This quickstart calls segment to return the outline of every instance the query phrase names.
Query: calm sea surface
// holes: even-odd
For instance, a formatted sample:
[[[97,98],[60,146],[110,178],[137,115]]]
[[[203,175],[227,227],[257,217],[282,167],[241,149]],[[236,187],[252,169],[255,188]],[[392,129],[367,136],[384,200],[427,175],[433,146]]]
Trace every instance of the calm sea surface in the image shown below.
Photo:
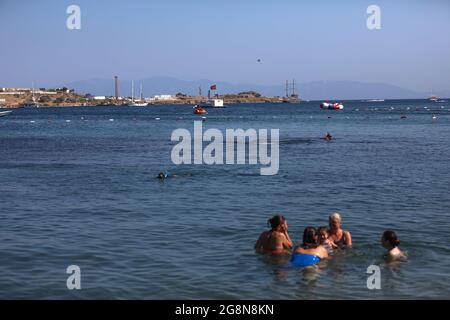
[[[260,176],[260,165],[173,165],[170,156],[174,143],[170,141],[171,132],[178,127],[193,131],[193,121],[202,118],[193,114],[191,106],[106,107],[18,109],[0,121],[0,298],[43,298],[234,299],[311,299],[450,298],[450,102],[406,101],[346,102],[343,111],[320,110],[316,101],[297,104],[231,105],[224,109],[210,109],[203,128],[280,129],[280,171],[276,176]],[[343,215],[343,226],[353,234],[355,248],[336,255],[314,271],[285,268],[285,261],[256,255],[253,250],[254,243],[271,215],[282,213],[288,220],[291,237],[298,243],[304,227],[326,225],[328,216],[334,210]],[[398,231],[402,249],[408,252],[408,261],[395,265],[385,265],[379,240],[386,227]],[[381,290],[367,290],[367,267],[373,264],[381,267]],[[81,290],[68,290],[66,269],[70,264],[81,267]],[[157,173],[168,169],[179,176],[162,181],[155,178]],[[337,139],[329,143],[320,139],[328,131]]]

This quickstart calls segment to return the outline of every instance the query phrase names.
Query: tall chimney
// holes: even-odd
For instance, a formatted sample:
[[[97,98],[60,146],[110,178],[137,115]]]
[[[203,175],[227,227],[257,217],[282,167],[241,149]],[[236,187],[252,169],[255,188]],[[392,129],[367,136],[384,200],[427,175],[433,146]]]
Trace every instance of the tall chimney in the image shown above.
[[[119,97],[119,87],[118,76],[114,76],[115,84],[115,99],[117,100]]]

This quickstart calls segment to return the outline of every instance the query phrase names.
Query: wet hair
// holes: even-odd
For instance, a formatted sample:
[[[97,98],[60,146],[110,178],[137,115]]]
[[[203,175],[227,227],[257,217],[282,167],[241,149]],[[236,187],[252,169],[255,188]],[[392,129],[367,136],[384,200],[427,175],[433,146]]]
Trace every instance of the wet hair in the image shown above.
[[[275,215],[275,216],[268,220],[267,222],[269,226],[273,229],[277,228],[279,225],[283,224],[286,220],[284,216],[282,215]]]
[[[319,234],[323,232],[324,231],[328,233],[329,233],[329,231],[328,227],[324,226],[322,226],[317,229],[317,230]]]
[[[307,249],[312,248],[316,248],[318,245],[316,237],[317,237],[318,233],[316,228],[312,227],[307,227],[304,229],[303,238],[303,247]]]
[[[395,248],[396,247],[400,244],[400,240],[399,242],[397,235],[394,231],[390,230],[386,230],[383,234],[383,239],[388,242],[391,246]]]
[[[340,214],[336,212],[335,212],[331,214],[330,213],[329,220],[339,220],[337,221],[342,222],[342,219]]]

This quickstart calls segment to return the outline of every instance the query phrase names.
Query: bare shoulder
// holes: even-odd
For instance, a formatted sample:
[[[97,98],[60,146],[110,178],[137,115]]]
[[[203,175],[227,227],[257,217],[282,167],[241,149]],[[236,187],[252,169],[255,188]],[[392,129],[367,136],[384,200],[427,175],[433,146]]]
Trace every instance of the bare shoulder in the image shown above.
[[[260,234],[260,238],[264,238],[268,236],[270,232],[271,231],[264,231]]]

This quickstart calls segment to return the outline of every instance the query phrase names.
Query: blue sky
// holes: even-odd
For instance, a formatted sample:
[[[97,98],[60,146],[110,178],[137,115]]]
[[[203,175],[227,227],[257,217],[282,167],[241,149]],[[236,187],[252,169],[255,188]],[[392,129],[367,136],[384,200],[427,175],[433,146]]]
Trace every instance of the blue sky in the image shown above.
[[[116,73],[123,79],[137,79],[154,76],[170,76],[185,80],[208,79],[238,83],[248,83],[268,85],[283,83],[285,79],[295,78],[299,82],[322,80],[348,80],[389,83],[417,91],[446,90],[450,89],[450,1],[400,0],[395,1],[361,0],[348,1],[252,0],[205,1],[195,0],[173,1],[49,0],[32,1],[0,0],[0,86],[29,86],[33,80],[38,86],[48,86],[94,78],[111,78]],[[366,9],[371,3],[381,7],[382,30],[368,30],[366,26]],[[81,30],[67,30],[66,25],[66,7],[75,3],[81,7]]]

